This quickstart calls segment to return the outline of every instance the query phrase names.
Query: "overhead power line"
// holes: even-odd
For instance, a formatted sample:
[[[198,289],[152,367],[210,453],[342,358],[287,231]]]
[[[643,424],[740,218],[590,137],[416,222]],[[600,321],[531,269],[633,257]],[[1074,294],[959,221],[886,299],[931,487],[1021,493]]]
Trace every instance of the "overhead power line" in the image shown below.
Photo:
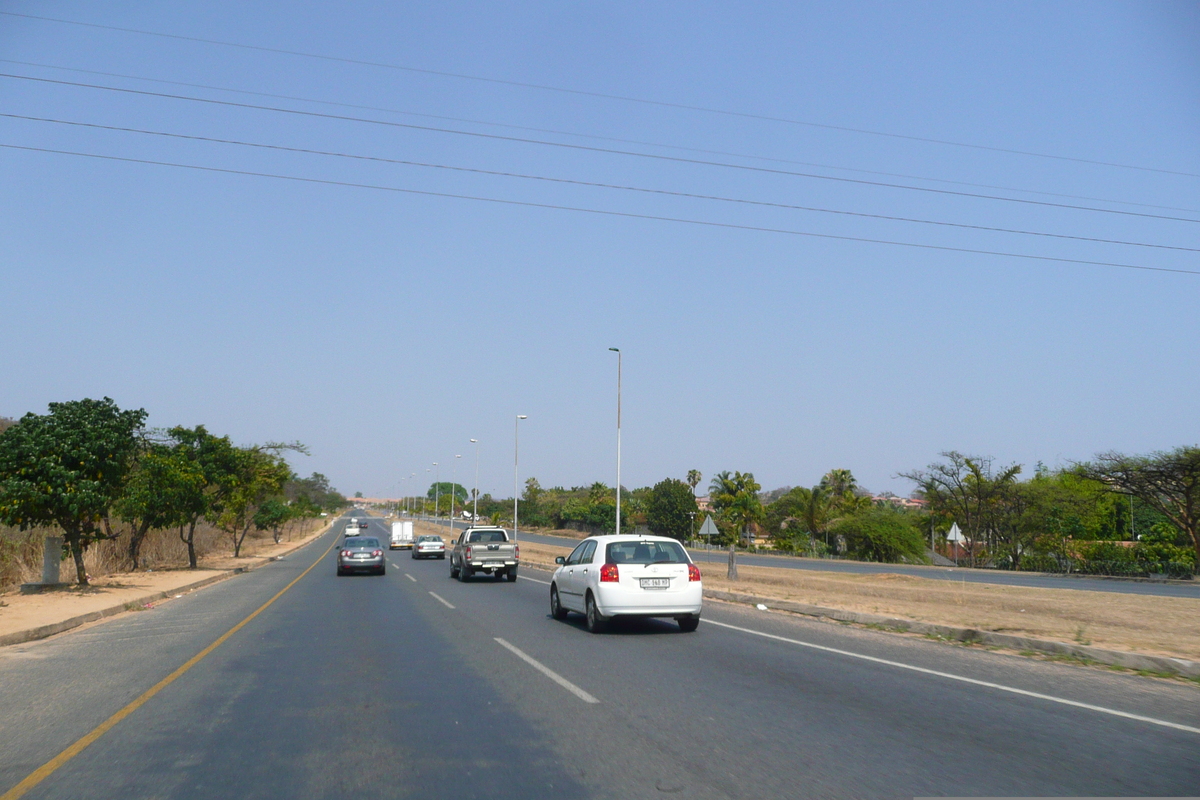
[[[443,77],[626,102],[672,109],[693,111],[726,116],[918,142],[1099,166],[1189,177],[1200,177],[1196,173],[992,146],[823,123],[622,95],[423,68],[286,49],[86,22],[6,11],[0,11],[4,15],[42,21],[254,51]]]
[[[1200,275],[1200,271],[1184,269],[1039,255],[880,239],[703,220],[508,199],[425,190],[225,168],[12,144],[0,143],[0,148],[167,167],[234,175],[274,179],[322,185],[365,189],[420,196],[467,200],[513,206],[566,211],[622,218],[664,222],[727,229],[912,248],[977,255],[984,255],[1047,262],[1193,275]]]
[[[1181,222],[1198,223],[1200,219],[1044,201],[892,183],[706,160],[535,139],[350,116],[174,94],[5,73],[0,73],[0,78],[29,81],[231,107],[342,121],[346,121],[486,139],[624,156],[695,165],[707,166],[861,185],[1030,205]]]
[[[273,99],[302,102],[341,108],[371,111],[445,121],[479,125],[577,138],[654,147],[680,151],[818,168],[951,185],[1022,193],[1052,197],[1200,214],[1200,209],[1181,207],[1025,188],[866,169],[753,154],[693,147],[667,143],[543,128],[492,121],[433,114],[393,108],[343,102],[204,84],[147,77],[127,74],[0,58],[0,63],[100,76]]]
[[[1016,229],[887,215],[686,192],[527,174],[478,168],[286,146],[204,136],[5,113],[0,112],[0,118],[5,118],[193,141],[231,145],[276,151],[426,168],[588,187],[627,191],[666,196],[819,213],[992,232],[1053,238],[1067,240],[1192,252],[1200,252],[1198,248]]]

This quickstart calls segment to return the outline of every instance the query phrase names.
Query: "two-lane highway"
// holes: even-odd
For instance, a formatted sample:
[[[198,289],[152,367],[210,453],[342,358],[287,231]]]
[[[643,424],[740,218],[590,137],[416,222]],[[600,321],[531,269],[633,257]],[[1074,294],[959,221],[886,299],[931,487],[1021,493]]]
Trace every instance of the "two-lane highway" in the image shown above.
[[[548,618],[548,573],[525,568],[517,584],[483,578],[465,584],[449,579],[447,561],[411,559],[408,551],[388,551],[388,575],[336,577],[331,546],[342,534],[336,531],[287,560],[145,612],[36,644],[0,651],[0,791],[7,790],[61,753],[277,594],[277,599],[194,665],[29,789],[26,797],[656,797],[666,794],[706,797],[1124,794],[1189,794],[1200,782],[1200,690],[1191,685],[1051,664],[711,603],[698,632],[683,635],[669,620],[622,625],[605,635],[589,635],[575,615],[563,623]],[[384,538],[383,522],[371,519],[369,533]]]

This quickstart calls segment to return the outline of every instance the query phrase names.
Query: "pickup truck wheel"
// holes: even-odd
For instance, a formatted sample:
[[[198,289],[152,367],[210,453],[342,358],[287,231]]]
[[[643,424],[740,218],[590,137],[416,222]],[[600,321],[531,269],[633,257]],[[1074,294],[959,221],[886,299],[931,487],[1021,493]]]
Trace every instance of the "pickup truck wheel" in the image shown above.
[[[507,571],[507,577],[509,582],[514,583],[517,581],[518,576],[517,572],[517,568],[513,567]]]
[[[461,564],[459,571],[459,580],[464,583],[469,581],[472,576],[472,571],[466,564]]]
[[[561,621],[566,619],[568,615],[568,611],[561,604],[557,587],[552,585],[550,593],[550,608],[552,618]]]
[[[599,612],[591,593],[589,592],[586,598],[585,608],[586,624],[587,630],[592,633],[600,633],[605,629],[606,625],[605,621]]]
[[[454,579],[459,577],[459,570],[455,567],[453,559],[451,559],[450,570],[450,578]]]

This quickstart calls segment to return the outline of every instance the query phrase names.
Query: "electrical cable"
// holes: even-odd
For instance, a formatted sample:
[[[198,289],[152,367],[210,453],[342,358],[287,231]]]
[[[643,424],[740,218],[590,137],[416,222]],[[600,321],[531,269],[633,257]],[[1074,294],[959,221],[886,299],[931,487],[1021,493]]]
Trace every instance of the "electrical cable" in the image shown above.
[[[174,34],[5,11],[0,11],[4,15],[60,24],[64,24],[248,50],[444,77],[634,103],[672,109],[694,111],[732,117],[796,125],[821,129],[892,138],[910,141],[1093,165],[1189,177],[1200,177],[1195,173],[991,146],[800,120],[598,92],[414,67],[299,51]]]
[[[544,176],[441,164],[268,144],[220,138],[14,114],[0,112],[0,118],[6,118],[194,141],[223,144],[278,151],[358,160],[564,184],[757,206],[820,213],[1011,234],[1044,237],[1086,242],[1193,252],[1200,252],[1198,248],[1015,229],[815,207],[729,197]]]
[[[461,194],[260,172],[55,149],[50,148],[0,143],[0,148],[185,169],[208,172],[266,178],[341,187],[367,189],[421,196],[468,200],[514,206],[575,212],[649,221],[660,221],[733,230],[771,233],[833,240],[876,244],[969,254],[995,256],[1036,261],[1193,275],[1200,276],[1200,271],[1172,268],[978,249],[851,236],[665,216]]]
[[[1198,223],[1199,219],[1043,201],[891,183],[713,161],[550,141],[381,120],[196,97],[143,90],[4,73],[0,73],[0,78],[5,78],[155,97],[231,107],[266,111],[341,121],[347,121],[486,139],[641,158],[686,164],[718,167],[739,170],[861,185],[1030,205],[1181,222]]]
[[[669,149],[681,151],[843,171],[871,175],[1045,196],[1200,214],[1200,209],[1160,205],[1156,204],[1022,188],[850,167],[728,151],[691,147],[673,144],[519,125],[492,121],[432,114],[391,108],[248,90],[101,71],[0,58],[0,63],[77,73],[251,96],[410,116],[445,121],[489,126],[522,131]]]

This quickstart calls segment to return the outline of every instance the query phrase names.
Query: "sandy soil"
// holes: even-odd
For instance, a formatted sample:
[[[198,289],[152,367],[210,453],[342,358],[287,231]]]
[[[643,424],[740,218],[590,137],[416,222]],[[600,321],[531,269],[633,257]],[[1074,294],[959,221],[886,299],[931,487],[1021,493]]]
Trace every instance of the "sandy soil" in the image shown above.
[[[143,609],[142,599],[157,593],[170,592],[210,577],[222,575],[235,568],[253,569],[278,556],[283,556],[329,529],[326,525],[303,537],[299,536],[276,545],[269,539],[254,541],[248,555],[237,559],[227,555],[218,555],[200,560],[197,571],[184,568],[112,574],[93,579],[90,587],[73,587],[67,590],[28,595],[12,592],[0,596],[0,636],[56,623],[78,616],[128,603],[130,612]],[[151,601],[155,606],[166,599]]]
[[[701,564],[706,588],[771,597],[832,608],[894,616],[900,618],[1150,654],[1200,660],[1200,599],[1165,597],[1065,589],[1043,589],[957,582],[895,574],[850,574],[739,565],[739,582],[726,581],[724,566]],[[554,556],[570,553],[570,548],[528,543],[520,544],[523,564],[552,568]]]

